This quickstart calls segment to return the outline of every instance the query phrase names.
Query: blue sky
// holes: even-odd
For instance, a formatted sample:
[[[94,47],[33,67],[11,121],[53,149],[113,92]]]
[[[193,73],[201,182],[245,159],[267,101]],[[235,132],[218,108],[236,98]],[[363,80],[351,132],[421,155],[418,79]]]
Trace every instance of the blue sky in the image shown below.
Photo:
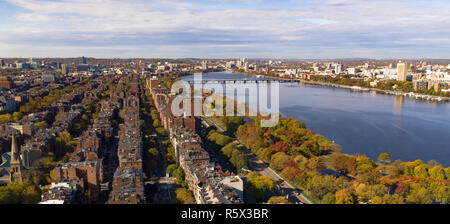
[[[78,56],[126,58],[131,57],[162,57],[179,58],[186,57],[209,58],[291,58],[304,59],[365,57],[378,59],[391,58],[450,58],[450,2],[446,0],[266,0],[122,0],[0,0],[0,57],[69,57]]]

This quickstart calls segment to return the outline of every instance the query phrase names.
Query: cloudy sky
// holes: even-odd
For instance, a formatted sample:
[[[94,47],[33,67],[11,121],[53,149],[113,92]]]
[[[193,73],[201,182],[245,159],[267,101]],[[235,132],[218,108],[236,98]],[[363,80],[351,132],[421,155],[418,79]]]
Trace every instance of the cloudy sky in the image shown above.
[[[236,57],[261,58],[294,58],[301,59],[366,57],[379,59],[390,58],[450,58],[450,1],[445,0],[239,0],[67,0],[0,0],[0,57],[68,57],[85,55],[91,57],[177,57],[219,58]]]

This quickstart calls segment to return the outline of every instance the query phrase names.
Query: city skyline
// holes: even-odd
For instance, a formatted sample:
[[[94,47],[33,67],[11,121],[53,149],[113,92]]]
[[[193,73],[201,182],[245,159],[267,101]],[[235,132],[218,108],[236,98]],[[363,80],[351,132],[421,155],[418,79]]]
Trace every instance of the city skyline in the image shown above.
[[[50,57],[77,57],[83,55],[99,58],[227,58],[233,57],[295,59],[364,58],[382,59],[399,58],[405,59],[428,58],[450,58],[450,30],[444,28],[450,25],[448,11],[450,4],[442,0],[424,1],[394,1],[390,0],[374,1],[355,0],[345,1],[340,0],[302,1],[236,1],[232,0],[194,1],[186,0],[170,1],[160,0],[148,2],[139,0],[127,1],[91,1],[79,0],[57,1],[7,0],[0,3],[1,18],[0,31],[0,57],[33,57],[37,58]]]

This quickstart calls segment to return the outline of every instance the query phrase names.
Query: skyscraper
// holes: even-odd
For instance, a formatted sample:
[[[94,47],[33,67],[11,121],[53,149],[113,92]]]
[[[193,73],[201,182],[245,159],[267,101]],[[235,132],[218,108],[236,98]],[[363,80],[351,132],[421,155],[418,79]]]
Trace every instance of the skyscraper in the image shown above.
[[[402,62],[400,61],[397,65],[397,80],[400,81],[406,81],[407,79],[408,68],[408,64],[406,62]]]
[[[342,73],[344,68],[343,65],[338,63],[339,64],[335,64],[335,74],[339,74]]]
[[[202,60],[202,68],[203,70],[207,70],[208,68],[208,63],[205,59],[203,62]]]
[[[3,59],[0,59],[0,67],[4,67],[5,65],[5,63]]]
[[[82,64],[87,64],[87,60],[83,55],[82,60]]]
[[[67,74],[68,70],[67,72],[67,68],[66,64],[61,64],[61,73],[63,74]]]

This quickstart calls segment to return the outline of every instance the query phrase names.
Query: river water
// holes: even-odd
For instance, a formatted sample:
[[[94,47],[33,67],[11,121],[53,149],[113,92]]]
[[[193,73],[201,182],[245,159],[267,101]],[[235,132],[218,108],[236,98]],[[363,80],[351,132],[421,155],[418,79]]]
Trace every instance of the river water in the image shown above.
[[[357,153],[366,155],[376,160],[379,154],[385,152],[390,154],[394,160],[399,159],[405,161],[420,159],[424,161],[435,160],[446,166],[450,166],[450,103],[439,103],[413,99],[408,97],[379,94],[372,92],[366,92],[356,91],[344,88],[320,86],[295,83],[281,83],[280,88],[280,112],[283,117],[290,117],[305,123],[308,128],[342,146],[342,151],[351,154]],[[257,79],[256,77],[224,72],[204,73],[202,78],[206,80],[245,79]],[[183,80],[192,80],[194,76],[184,76]]]

